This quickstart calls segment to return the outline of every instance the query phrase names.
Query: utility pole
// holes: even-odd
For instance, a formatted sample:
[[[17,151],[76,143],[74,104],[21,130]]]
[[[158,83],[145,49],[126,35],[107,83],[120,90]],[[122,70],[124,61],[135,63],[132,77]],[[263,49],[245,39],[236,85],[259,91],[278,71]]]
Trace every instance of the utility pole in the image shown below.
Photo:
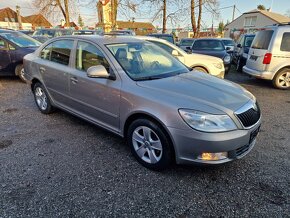
[[[21,31],[23,27],[22,26],[22,22],[20,12],[20,6],[17,5],[16,7],[17,19],[19,27],[18,27]]]
[[[65,13],[66,27],[70,27],[70,22],[69,11],[68,4],[68,0],[64,0],[65,8]]]
[[[236,5],[234,5],[233,8],[232,21],[235,19],[235,15]]]

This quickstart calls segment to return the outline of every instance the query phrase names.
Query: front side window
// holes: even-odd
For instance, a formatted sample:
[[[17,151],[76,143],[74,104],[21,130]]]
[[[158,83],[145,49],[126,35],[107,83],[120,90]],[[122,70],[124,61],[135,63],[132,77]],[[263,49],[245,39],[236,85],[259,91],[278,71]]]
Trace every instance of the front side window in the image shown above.
[[[102,65],[107,69],[109,69],[109,65],[107,61],[101,51],[95,46],[89,43],[79,41],[81,42],[78,42],[76,53],[76,68],[83,71],[87,71],[87,69],[93,66]]]
[[[131,42],[133,43],[111,44],[107,45],[107,47],[114,56],[119,63],[127,74],[134,80],[146,80],[159,79],[180,74],[190,72],[187,68],[175,58],[167,52],[161,48],[151,43],[145,42]]]
[[[6,39],[6,40],[11,42],[15,44],[20,47],[27,47],[25,48],[32,47],[37,47],[41,45],[41,43],[34,39],[22,33],[18,32],[8,32],[6,33],[1,33],[1,36]]]
[[[267,50],[269,46],[274,31],[272,30],[262,30],[264,31],[259,31],[256,35],[252,43],[252,45],[251,47],[255,49],[260,49]]]
[[[73,40],[57,40],[59,41],[54,41],[52,44],[51,52],[51,56],[50,60],[57,63],[65,65],[69,65],[69,62],[71,50],[73,47]]]
[[[42,50],[40,55],[41,59],[50,60],[51,51],[52,49],[52,44],[54,43],[52,43],[48,45],[43,49]]]
[[[169,53],[172,54],[172,52],[174,49],[169,46],[168,46],[165,44],[155,41],[149,41],[160,47]]]
[[[180,43],[180,46],[192,46],[192,45],[194,41],[195,40],[189,39],[182,39]]]
[[[290,32],[285,32],[283,35],[281,44],[280,49],[282,51],[290,52]]]
[[[221,51],[225,50],[224,46],[221,41],[217,40],[197,40],[193,45],[192,49],[195,50],[206,50],[204,51],[208,50]]]
[[[225,46],[234,46],[235,44],[233,40],[222,40]]]

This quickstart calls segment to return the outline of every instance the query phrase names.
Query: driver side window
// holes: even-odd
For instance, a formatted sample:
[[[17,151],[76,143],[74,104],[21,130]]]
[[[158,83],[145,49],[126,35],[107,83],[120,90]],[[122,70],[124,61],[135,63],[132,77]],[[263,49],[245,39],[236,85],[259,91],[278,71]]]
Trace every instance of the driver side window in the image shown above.
[[[168,53],[172,54],[172,52],[174,49],[169,46],[166,45],[162,43],[155,41],[149,41],[156,45],[167,51]]]
[[[83,71],[87,71],[87,69],[93,66],[102,65],[107,69],[109,69],[109,64],[100,50],[95,46],[89,43],[79,41],[77,45],[76,56],[76,68]]]
[[[7,44],[4,40],[0,39],[0,49],[3,50],[7,49]]]

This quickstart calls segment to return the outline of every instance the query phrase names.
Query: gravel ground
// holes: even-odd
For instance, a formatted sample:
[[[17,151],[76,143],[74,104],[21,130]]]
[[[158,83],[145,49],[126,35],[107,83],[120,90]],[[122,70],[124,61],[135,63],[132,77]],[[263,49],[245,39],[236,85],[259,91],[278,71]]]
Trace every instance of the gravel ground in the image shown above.
[[[290,217],[290,92],[272,89],[271,82],[253,79],[241,74],[231,73],[226,78],[239,83],[256,95],[263,113],[263,120],[262,129],[254,149],[243,159],[232,163],[214,167],[180,166],[174,166],[165,172],[153,172],[139,165],[132,156],[123,139],[62,111],[58,111],[51,115],[44,115],[39,112],[34,102],[32,94],[28,86],[22,83],[16,78],[0,78],[0,217],[178,217],[182,218],[191,217]]]

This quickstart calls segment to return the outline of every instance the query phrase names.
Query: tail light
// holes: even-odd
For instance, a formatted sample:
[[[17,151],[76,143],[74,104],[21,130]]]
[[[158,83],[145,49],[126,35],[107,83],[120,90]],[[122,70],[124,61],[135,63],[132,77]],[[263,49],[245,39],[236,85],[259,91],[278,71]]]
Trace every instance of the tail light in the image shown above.
[[[272,54],[270,53],[266,53],[263,60],[263,64],[270,64],[272,56]]]

